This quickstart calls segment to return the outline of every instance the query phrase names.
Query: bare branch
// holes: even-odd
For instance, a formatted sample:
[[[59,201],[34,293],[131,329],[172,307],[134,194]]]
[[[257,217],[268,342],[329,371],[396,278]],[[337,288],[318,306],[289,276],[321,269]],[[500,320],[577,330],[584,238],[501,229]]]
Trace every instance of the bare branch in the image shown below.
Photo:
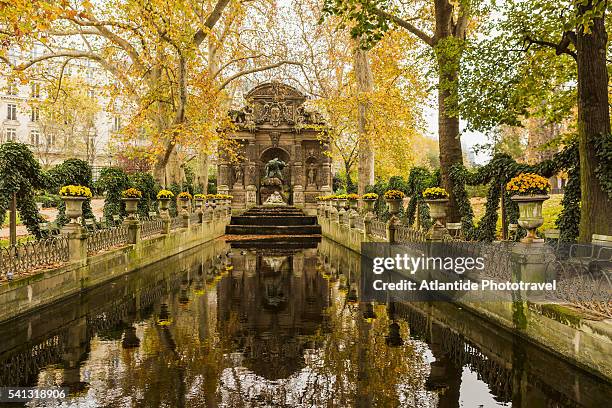
[[[532,44],[538,45],[549,48],[555,49],[556,55],[566,54],[572,56],[576,61],[577,57],[577,53],[569,49],[569,45],[572,43],[571,38],[572,38],[570,32],[566,32],[558,44],[549,41],[541,40],[534,39],[529,36],[525,36],[525,40],[528,44],[527,50]]]
[[[391,21],[401,27],[407,30],[416,36],[424,42],[430,46],[434,47],[434,38],[418,28],[405,19],[403,19],[385,11],[374,7],[373,11],[374,13]]]
[[[254,73],[272,69],[277,68],[284,65],[295,65],[302,66],[302,63],[298,62],[290,61],[283,60],[276,63],[243,71],[237,73],[231,76],[222,83],[218,90],[219,91],[223,90],[230,83],[236,79],[241,77],[247,75]]]
[[[201,28],[194,34],[193,41],[196,47],[199,46],[208,35],[208,32],[213,28],[220,18],[225,7],[229,4],[230,0],[218,0],[213,10],[204,22],[204,26],[206,29]]]

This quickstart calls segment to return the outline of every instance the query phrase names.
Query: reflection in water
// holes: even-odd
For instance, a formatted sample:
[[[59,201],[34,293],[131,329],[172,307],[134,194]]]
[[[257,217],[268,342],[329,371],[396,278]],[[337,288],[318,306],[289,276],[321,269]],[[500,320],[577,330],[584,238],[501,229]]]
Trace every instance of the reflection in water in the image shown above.
[[[597,380],[480,322],[451,306],[359,303],[359,257],[324,240],[317,249],[229,249],[223,244],[142,271],[93,291],[84,298],[70,300],[10,325],[0,326],[0,385],[63,385],[71,388],[70,403],[76,406],[261,407],[534,407],[595,406],[610,397],[610,385]],[[60,406],[59,401],[35,402],[30,406]],[[558,378],[549,378],[551,372],[559,373]]]

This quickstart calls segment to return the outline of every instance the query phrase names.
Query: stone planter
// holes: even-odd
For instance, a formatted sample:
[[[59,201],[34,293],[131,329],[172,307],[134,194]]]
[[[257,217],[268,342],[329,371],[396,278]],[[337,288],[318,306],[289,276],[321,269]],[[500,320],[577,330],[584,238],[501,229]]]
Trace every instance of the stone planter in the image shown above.
[[[168,213],[169,208],[170,200],[169,198],[159,198],[158,201],[159,209],[159,213],[161,218],[168,218],[169,216],[169,211]]]
[[[544,201],[550,198],[548,195],[529,195],[525,196],[519,195],[515,195],[511,197],[512,201],[517,202],[519,209],[519,215],[518,224],[527,230],[527,236],[520,241],[526,243],[539,242],[543,242],[543,240],[537,238],[536,233],[537,228],[543,224],[544,220],[542,213],[542,206]]]
[[[393,216],[397,215],[400,211],[401,205],[403,200],[401,199],[387,199],[385,200],[388,206],[389,213]]]
[[[202,212],[203,202],[204,204],[204,199],[200,198],[196,198],[195,201],[195,206],[197,214]]]
[[[338,210],[345,209],[346,207],[347,200],[345,199],[339,199],[337,200],[338,206]]]
[[[364,204],[364,208],[367,213],[373,212],[374,210],[374,206],[377,200],[375,199],[362,199],[362,201]]]
[[[179,198],[180,206],[182,211],[181,212],[185,214],[188,213],[188,209],[190,201],[189,198]]]
[[[429,199],[423,200],[427,203],[430,212],[430,216],[434,222],[434,227],[444,227],[442,221],[446,216],[446,210],[448,201],[447,197],[442,199]]]
[[[127,218],[132,220],[136,218],[137,209],[138,203],[141,200],[138,198],[122,198],[122,200],[125,204],[126,213],[129,214]]]
[[[70,219],[70,223],[78,224],[78,218],[82,217],[83,213],[82,206],[83,202],[88,199],[84,197],[66,196],[60,196],[64,202],[66,206],[66,216]]]
[[[358,201],[357,199],[353,199],[349,200],[349,205],[350,209],[355,210],[357,209]]]

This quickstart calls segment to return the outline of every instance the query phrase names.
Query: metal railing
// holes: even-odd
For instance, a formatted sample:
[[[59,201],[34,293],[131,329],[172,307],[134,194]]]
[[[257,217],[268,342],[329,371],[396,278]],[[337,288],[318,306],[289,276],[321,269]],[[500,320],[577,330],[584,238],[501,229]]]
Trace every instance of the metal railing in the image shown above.
[[[365,226],[363,217],[360,215],[358,215],[354,220],[354,228],[359,230],[363,231],[365,230]]]
[[[141,237],[144,238],[154,235],[161,234],[163,231],[164,224],[164,220],[160,219],[149,219],[151,220],[146,220],[142,222],[141,227]]]
[[[387,225],[385,222],[377,220],[373,220],[372,222],[371,220],[371,231],[372,235],[373,235],[380,238],[386,238],[387,236]]]
[[[183,227],[182,226],[182,217],[179,215],[171,219],[170,229],[172,230]]]
[[[197,213],[191,213],[189,219],[190,217],[190,224],[199,224],[200,222],[200,215]]]
[[[66,236],[58,236],[46,238],[36,241],[31,241],[8,247],[0,248],[0,278],[11,278],[27,271],[59,264],[69,260],[68,240]]]
[[[91,254],[108,249],[115,246],[126,245],[128,242],[128,228],[125,224],[121,226],[99,230],[91,234],[88,238],[88,253]]]
[[[408,226],[402,225],[396,227],[396,241],[402,243],[413,243],[417,242],[419,243],[426,242],[427,238],[427,234],[422,231],[413,229]]]

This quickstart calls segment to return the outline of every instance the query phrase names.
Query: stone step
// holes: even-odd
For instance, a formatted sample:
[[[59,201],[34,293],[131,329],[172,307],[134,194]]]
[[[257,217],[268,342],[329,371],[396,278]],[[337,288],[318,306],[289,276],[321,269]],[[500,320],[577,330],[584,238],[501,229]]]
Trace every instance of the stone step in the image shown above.
[[[321,225],[235,225],[231,224],[226,226],[226,234],[241,235],[308,235],[321,234]]]
[[[295,225],[317,225],[317,217],[313,216],[293,215],[285,215],[281,216],[277,215],[241,215],[239,216],[233,216],[231,219],[231,225],[288,225],[286,226]]]

